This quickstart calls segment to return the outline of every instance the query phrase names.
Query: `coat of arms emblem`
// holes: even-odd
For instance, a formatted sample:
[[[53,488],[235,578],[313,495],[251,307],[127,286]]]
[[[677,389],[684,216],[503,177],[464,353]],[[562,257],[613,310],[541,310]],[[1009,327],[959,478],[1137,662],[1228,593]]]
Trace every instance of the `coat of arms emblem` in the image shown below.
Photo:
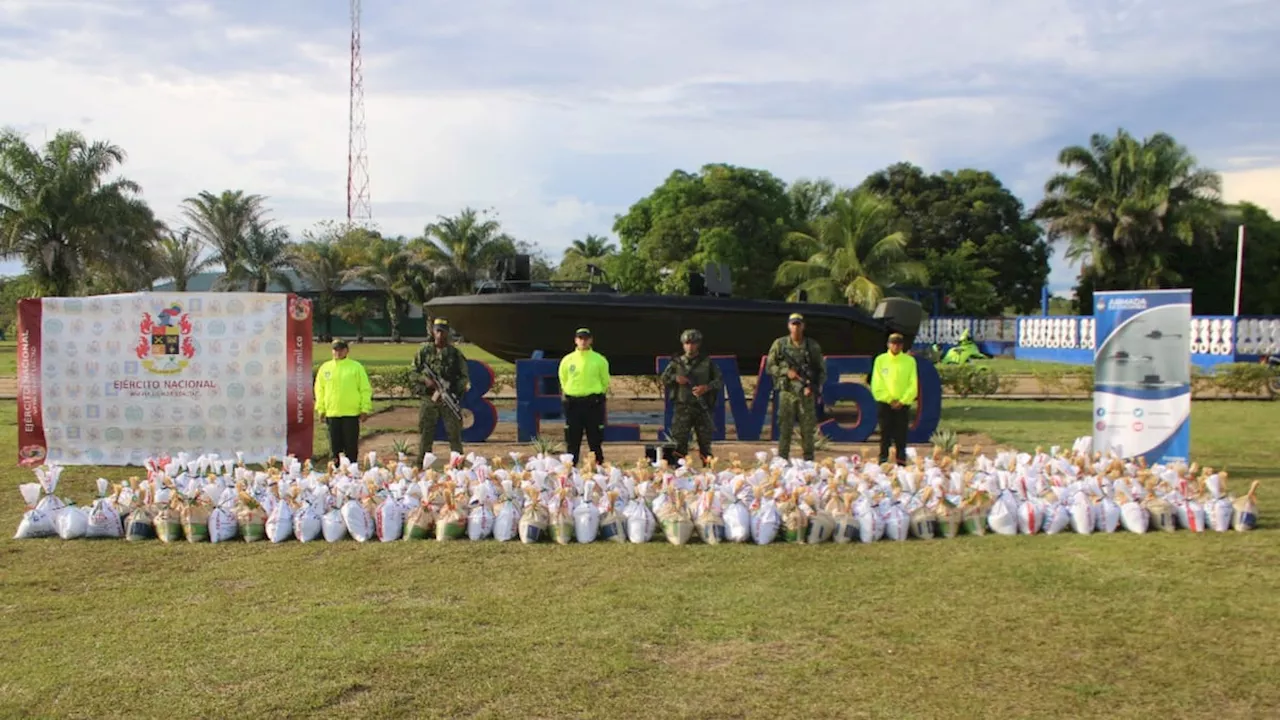
[[[196,351],[191,335],[192,327],[189,316],[177,302],[161,310],[154,319],[150,313],[144,313],[139,326],[140,336],[134,351],[145,369],[158,374],[173,374],[185,369]]]

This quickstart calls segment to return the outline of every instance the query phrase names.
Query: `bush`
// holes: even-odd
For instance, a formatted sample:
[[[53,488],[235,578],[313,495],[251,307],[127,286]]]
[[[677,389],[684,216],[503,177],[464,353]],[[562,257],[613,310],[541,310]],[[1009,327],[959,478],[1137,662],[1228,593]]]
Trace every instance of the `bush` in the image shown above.
[[[1080,391],[1087,395],[1092,396],[1094,388],[1094,368],[1073,370],[1065,374],[1071,385],[1072,389]]]
[[[960,397],[979,396],[988,396],[998,393],[1001,388],[1001,379],[999,374],[989,367],[966,364],[962,365],[943,365],[938,367],[940,377],[944,388],[948,389]]]
[[[1212,376],[1212,381],[1215,387],[1235,397],[1241,394],[1262,395],[1268,394],[1268,384],[1275,375],[1275,371],[1265,365],[1258,363],[1228,363],[1217,366]]]
[[[374,395],[380,397],[413,397],[416,379],[411,367],[389,368],[369,373],[369,379]]]

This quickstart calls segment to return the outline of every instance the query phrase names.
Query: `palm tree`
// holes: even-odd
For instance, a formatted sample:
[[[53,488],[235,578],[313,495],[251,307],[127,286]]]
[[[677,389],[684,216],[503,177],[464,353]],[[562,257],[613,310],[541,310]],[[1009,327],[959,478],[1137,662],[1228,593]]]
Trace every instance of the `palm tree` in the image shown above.
[[[485,219],[488,211],[480,213],[468,207],[455,217],[441,216],[436,223],[428,225],[425,230],[423,259],[433,266],[438,284],[446,292],[471,292],[480,273],[488,269],[498,257],[513,252],[515,244],[512,238],[501,231],[500,223],[495,219]]]
[[[332,317],[336,304],[337,294],[345,283],[345,278],[349,268],[347,260],[335,238],[325,236],[318,239],[308,241],[293,248],[290,258],[290,263],[300,279],[318,295],[317,312],[322,318],[326,339],[332,338]]]
[[[345,302],[337,308],[337,312],[340,317],[355,326],[357,334],[357,342],[364,342],[364,324],[373,314],[371,305],[366,297],[358,297]]]
[[[239,260],[223,277],[221,281],[226,287],[238,287],[246,283],[250,292],[265,292],[272,283],[280,284],[285,290],[292,291],[292,281],[287,271],[292,269],[293,248],[289,245],[287,231],[279,227],[265,227],[255,222],[249,228],[244,240]]]
[[[263,195],[247,194],[240,190],[225,190],[219,196],[205,190],[183,201],[183,214],[197,238],[212,248],[219,262],[228,274],[235,273],[234,268],[239,265],[246,251],[245,244],[252,228],[263,226],[267,212]]]
[[[787,194],[791,203],[793,219],[800,228],[809,228],[828,212],[836,193],[835,185],[831,180],[823,178],[816,180],[802,178],[793,182],[788,188]]]
[[[581,239],[574,240],[564,253],[564,257],[577,256],[587,260],[599,259],[616,253],[616,248],[607,238],[592,234],[587,234]]]
[[[922,263],[910,259],[907,253],[907,237],[902,231],[895,231],[895,212],[888,202],[866,190],[843,192],[832,201],[829,214],[817,220],[817,236],[793,232],[787,239],[796,247],[803,248],[808,260],[782,262],[776,273],[776,285],[791,289],[789,298],[793,301],[803,298],[813,302],[834,303],[841,301],[872,311],[889,289],[901,283],[927,283],[927,274]]]
[[[1067,258],[1080,261],[1099,278],[1099,289],[1126,287],[1153,288],[1179,280],[1164,263],[1169,251],[1177,245],[1191,245],[1197,237],[1215,236],[1222,179],[1211,171],[1197,167],[1195,159],[1169,136],[1162,132],[1140,141],[1121,128],[1114,137],[1098,134],[1091,136],[1089,147],[1073,146],[1061,150],[1058,160],[1069,171],[1055,175],[1046,184],[1046,195],[1032,215],[1046,222],[1050,240],[1068,239]]]
[[[211,256],[201,258],[203,247],[199,240],[193,237],[191,229],[183,229],[177,236],[169,232],[160,238],[155,265],[158,277],[172,279],[176,292],[186,292],[191,279],[208,269],[216,262],[216,258]]]
[[[348,270],[344,276],[345,281],[361,280],[382,294],[386,301],[392,342],[401,342],[400,320],[404,318],[415,295],[413,273],[419,269],[403,238],[380,238],[367,247],[361,264]]]
[[[153,269],[149,267],[158,225],[150,209],[138,196],[141,187],[126,178],[106,179],[127,157],[120,147],[104,142],[90,142],[77,132],[61,131],[40,151],[13,131],[0,132],[0,258],[21,258],[40,293],[63,296],[90,292],[95,285],[136,288]]]

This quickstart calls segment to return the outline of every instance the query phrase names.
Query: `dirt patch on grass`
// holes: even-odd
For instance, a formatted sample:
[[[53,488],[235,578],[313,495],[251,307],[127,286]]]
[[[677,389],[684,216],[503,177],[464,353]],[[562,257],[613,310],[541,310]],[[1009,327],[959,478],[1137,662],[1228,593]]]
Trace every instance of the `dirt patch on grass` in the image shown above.
[[[740,640],[727,640],[716,642],[696,642],[684,643],[677,646],[648,644],[641,647],[641,655],[644,660],[683,673],[712,673],[725,670],[739,662],[750,662],[755,658],[768,658],[782,662],[800,655],[803,651],[797,643],[770,642],[756,643]]]

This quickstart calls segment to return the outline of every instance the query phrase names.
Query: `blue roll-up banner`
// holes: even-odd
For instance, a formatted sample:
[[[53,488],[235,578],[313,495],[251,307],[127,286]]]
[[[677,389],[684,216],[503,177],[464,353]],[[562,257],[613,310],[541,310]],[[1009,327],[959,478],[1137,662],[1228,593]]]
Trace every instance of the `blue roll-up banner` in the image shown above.
[[[1143,457],[1149,464],[1187,462],[1190,452],[1191,371],[1191,289],[1094,292],[1095,333],[1094,422],[1093,449],[1104,454],[1113,452],[1124,458]]]

